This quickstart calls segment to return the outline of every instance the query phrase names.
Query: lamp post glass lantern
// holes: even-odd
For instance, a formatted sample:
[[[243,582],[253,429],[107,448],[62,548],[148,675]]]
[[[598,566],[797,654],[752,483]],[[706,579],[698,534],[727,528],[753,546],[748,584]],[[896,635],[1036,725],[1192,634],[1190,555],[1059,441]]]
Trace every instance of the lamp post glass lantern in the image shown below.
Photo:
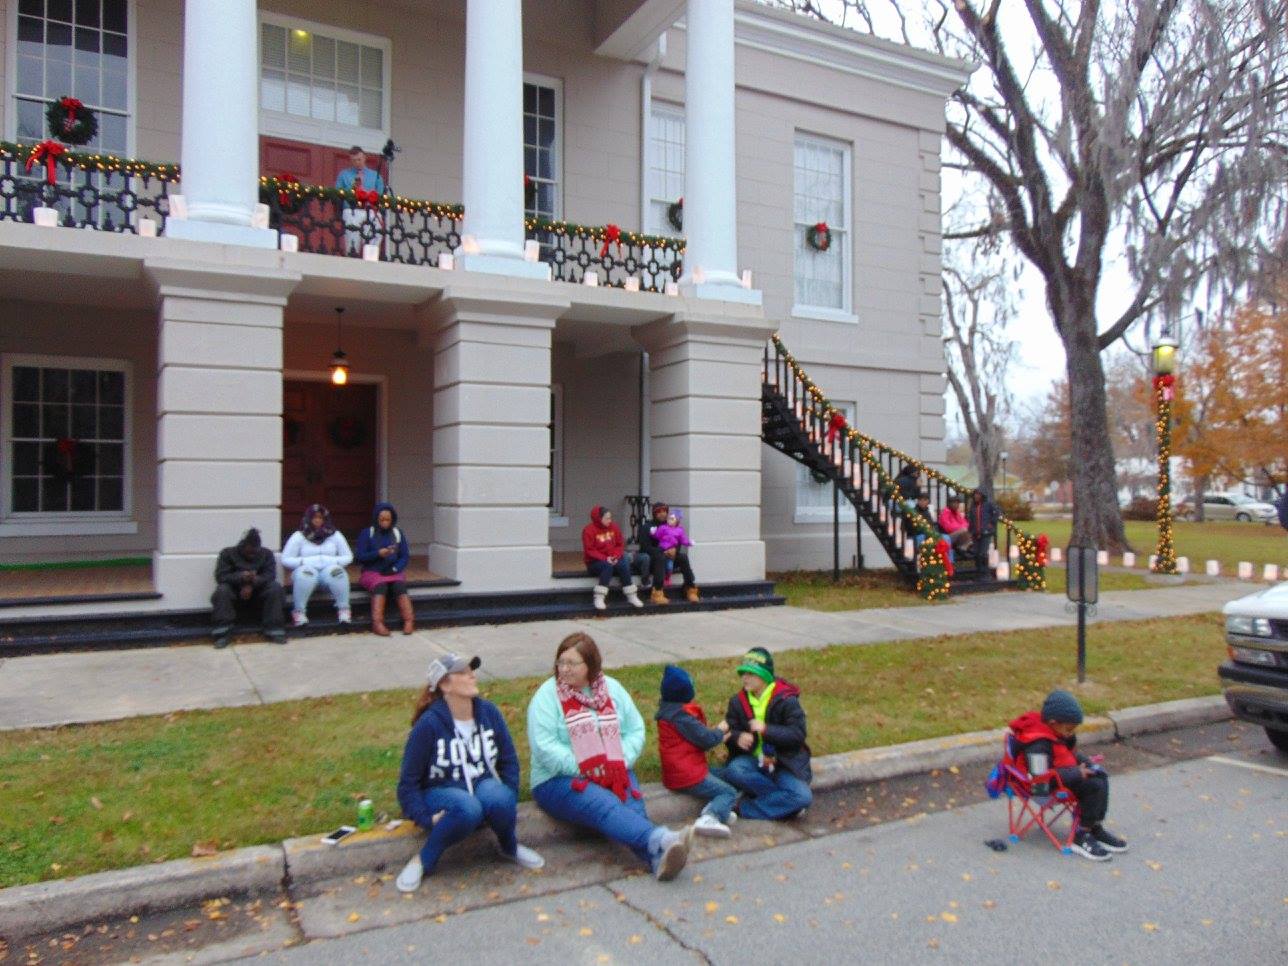
[[[1176,380],[1174,374],[1178,344],[1170,326],[1165,326],[1152,344],[1153,379],[1152,383],[1158,455],[1157,511],[1158,537],[1153,572],[1161,574],[1174,575],[1178,573],[1173,540],[1170,473],[1171,445],[1171,412]]]
[[[1008,453],[1004,451],[999,454],[1002,473],[1002,492],[1005,493],[1007,489],[1007,467]]]

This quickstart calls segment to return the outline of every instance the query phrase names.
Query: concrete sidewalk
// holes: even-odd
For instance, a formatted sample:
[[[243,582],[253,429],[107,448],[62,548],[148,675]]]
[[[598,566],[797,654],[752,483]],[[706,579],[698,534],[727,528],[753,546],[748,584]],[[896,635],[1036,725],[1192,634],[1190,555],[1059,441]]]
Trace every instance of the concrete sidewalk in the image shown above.
[[[841,644],[870,643],[940,635],[1073,625],[1062,595],[1007,593],[964,597],[937,605],[823,613],[784,606],[729,611],[447,628],[385,638],[363,633],[301,639],[286,646],[247,643],[218,651],[206,645],[22,657],[0,660],[0,730],[103,721],[182,710],[263,704],[308,697],[420,686],[430,659],[446,650],[482,656],[484,677],[510,677],[550,673],[556,643],[570,632],[586,631],[598,641],[609,667],[736,655],[757,644],[776,651]],[[1222,581],[1104,594],[1094,623],[1208,613],[1256,588],[1246,583]]]

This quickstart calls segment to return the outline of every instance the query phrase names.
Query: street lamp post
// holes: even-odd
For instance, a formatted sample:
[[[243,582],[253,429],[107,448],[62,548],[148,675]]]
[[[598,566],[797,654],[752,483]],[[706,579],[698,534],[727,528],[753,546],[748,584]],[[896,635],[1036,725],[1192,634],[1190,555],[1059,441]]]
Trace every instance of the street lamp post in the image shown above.
[[[1007,489],[1007,467],[1008,453],[1004,451],[999,454],[1002,472],[1002,492],[1005,493]]]
[[[1153,569],[1155,573],[1173,575],[1178,573],[1173,541],[1170,472],[1171,446],[1171,412],[1175,383],[1174,373],[1178,344],[1169,325],[1164,327],[1152,345],[1153,379],[1152,383],[1158,453],[1157,509],[1158,538]]]

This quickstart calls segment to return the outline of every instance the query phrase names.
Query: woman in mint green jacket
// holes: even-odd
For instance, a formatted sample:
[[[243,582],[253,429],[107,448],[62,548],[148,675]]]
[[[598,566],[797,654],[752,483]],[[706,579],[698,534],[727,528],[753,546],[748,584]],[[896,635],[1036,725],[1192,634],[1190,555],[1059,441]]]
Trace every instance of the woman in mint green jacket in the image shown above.
[[[564,639],[557,648],[554,676],[542,684],[533,697],[528,708],[528,735],[531,757],[531,791],[537,805],[554,818],[592,830],[630,847],[663,882],[674,878],[685,866],[693,834],[692,826],[679,833],[649,821],[633,768],[646,740],[644,722],[628,692],[614,679],[602,674],[602,657],[591,636],[578,632]]]

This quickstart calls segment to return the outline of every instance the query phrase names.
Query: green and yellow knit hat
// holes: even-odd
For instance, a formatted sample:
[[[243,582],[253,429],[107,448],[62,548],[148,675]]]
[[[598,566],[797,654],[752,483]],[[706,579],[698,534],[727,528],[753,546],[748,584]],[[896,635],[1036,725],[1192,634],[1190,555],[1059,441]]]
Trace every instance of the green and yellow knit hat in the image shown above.
[[[754,674],[761,678],[767,683],[771,684],[775,681],[774,664],[773,659],[769,651],[762,647],[753,647],[745,654],[736,670],[738,674],[749,673]]]

